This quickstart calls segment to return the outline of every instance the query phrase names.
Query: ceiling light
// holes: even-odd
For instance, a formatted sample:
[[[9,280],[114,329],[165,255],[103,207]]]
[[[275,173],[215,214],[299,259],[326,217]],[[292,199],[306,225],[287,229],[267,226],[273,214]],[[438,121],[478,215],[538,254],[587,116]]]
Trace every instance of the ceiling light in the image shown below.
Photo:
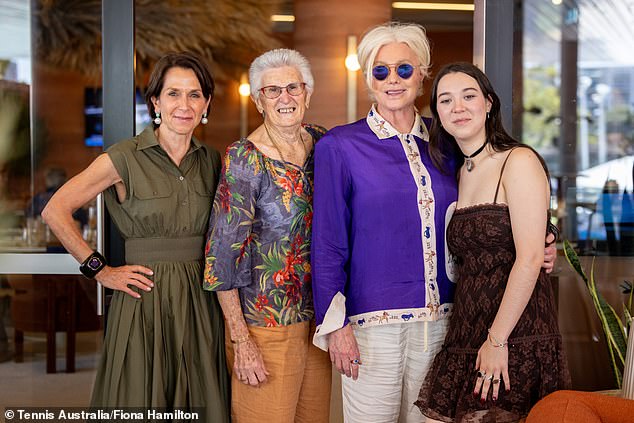
[[[359,63],[357,54],[351,54],[345,57],[345,65],[348,70],[355,72],[359,70],[360,70],[360,65]]]
[[[243,97],[248,97],[250,94],[250,84],[246,83],[241,83],[239,86],[239,94]]]
[[[396,9],[405,9],[428,10],[451,11],[474,11],[474,4],[454,3],[443,3],[421,2],[393,2],[392,7]]]
[[[293,15],[271,15],[271,21],[276,22],[294,22],[295,20],[295,16]]]

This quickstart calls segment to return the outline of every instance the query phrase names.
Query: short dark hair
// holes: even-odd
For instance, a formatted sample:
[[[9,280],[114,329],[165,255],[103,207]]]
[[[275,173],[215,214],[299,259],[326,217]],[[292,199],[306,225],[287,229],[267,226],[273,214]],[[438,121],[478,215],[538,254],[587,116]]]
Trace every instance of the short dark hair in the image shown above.
[[[145,99],[150,117],[154,118],[155,112],[152,97],[158,98],[162,90],[166,73],[172,68],[177,67],[187,69],[191,69],[195,74],[201,86],[203,96],[208,100],[213,100],[215,84],[207,65],[202,58],[190,52],[179,52],[177,53],[169,53],[160,58],[156,63],[152,71],[145,94]],[[211,102],[206,111],[209,115]]]

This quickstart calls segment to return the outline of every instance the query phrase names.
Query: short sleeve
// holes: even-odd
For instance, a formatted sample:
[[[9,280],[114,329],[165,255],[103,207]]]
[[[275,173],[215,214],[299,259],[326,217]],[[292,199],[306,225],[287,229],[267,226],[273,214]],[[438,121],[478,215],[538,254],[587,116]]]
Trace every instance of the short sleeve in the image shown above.
[[[227,148],[221,173],[221,178],[214,199],[205,249],[205,263],[203,289],[208,290],[227,290],[249,286],[252,282],[251,271],[251,245],[253,241],[252,227],[263,169],[262,159],[251,142],[242,139]]]
[[[129,167],[125,152],[128,145],[124,145],[131,142],[127,140],[116,144],[107,149],[106,151],[122,181],[126,189],[126,198],[132,195],[131,188]],[[114,187],[109,188],[114,191]]]

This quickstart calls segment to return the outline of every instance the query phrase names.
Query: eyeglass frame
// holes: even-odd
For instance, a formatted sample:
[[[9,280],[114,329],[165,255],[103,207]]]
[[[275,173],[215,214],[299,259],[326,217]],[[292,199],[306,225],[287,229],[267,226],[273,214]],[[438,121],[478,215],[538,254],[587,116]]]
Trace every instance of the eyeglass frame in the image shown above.
[[[393,68],[397,76],[401,79],[405,80],[409,80],[413,76],[416,69],[421,67],[421,65],[415,65],[406,61],[402,61],[404,62],[399,62],[390,64],[384,63],[379,63],[374,66],[370,69],[370,73],[375,80],[380,82],[384,81],[389,78],[391,73]],[[388,70],[388,72],[384,79],[378,79],[374,73],[374,70],[379,67],[386,67]],[[408,65],[412,68],[412,72],[409,76],[405,77],[401,76],[398,72],[398,69],[404,65]]]
[[[272,85],[264,86],[258,90],[263,94],[265,98],[270,99],[275,99],[279,98],[282,94],[285,89],[287,94],[294,97],[300,96],[302,94],[306,91],[306,82],[293,82],[283,86]],[[266,96],[265,90],[268,88],[279,88],[280,92],[277,96],[273,97]],[[301,91],[297,94],[293,94],[289,91],[288,87],[295,84],[301,87]]]

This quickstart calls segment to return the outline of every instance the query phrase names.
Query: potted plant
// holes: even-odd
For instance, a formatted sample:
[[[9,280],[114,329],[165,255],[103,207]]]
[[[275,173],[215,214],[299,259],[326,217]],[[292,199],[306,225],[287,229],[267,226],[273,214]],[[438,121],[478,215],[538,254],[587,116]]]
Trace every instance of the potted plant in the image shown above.
[[[623,306],[624,312],[624,320],[621,319],[614,309],[605,299],[597,289],[594,277],[594,258],[592,263],[588,277],[580,262],[579,258],[569,241],[563,240],[564,252],[567,260],[573,269],[580,275],[587,287],[605,334],[612,367],[618,388],[623,390],[623,396],[634,400],[634,337],[630,337],[628,343],[628,334],[632,325],[632,316],[633,292],[631,283],[626,280],[623,286],[629,298]]]

